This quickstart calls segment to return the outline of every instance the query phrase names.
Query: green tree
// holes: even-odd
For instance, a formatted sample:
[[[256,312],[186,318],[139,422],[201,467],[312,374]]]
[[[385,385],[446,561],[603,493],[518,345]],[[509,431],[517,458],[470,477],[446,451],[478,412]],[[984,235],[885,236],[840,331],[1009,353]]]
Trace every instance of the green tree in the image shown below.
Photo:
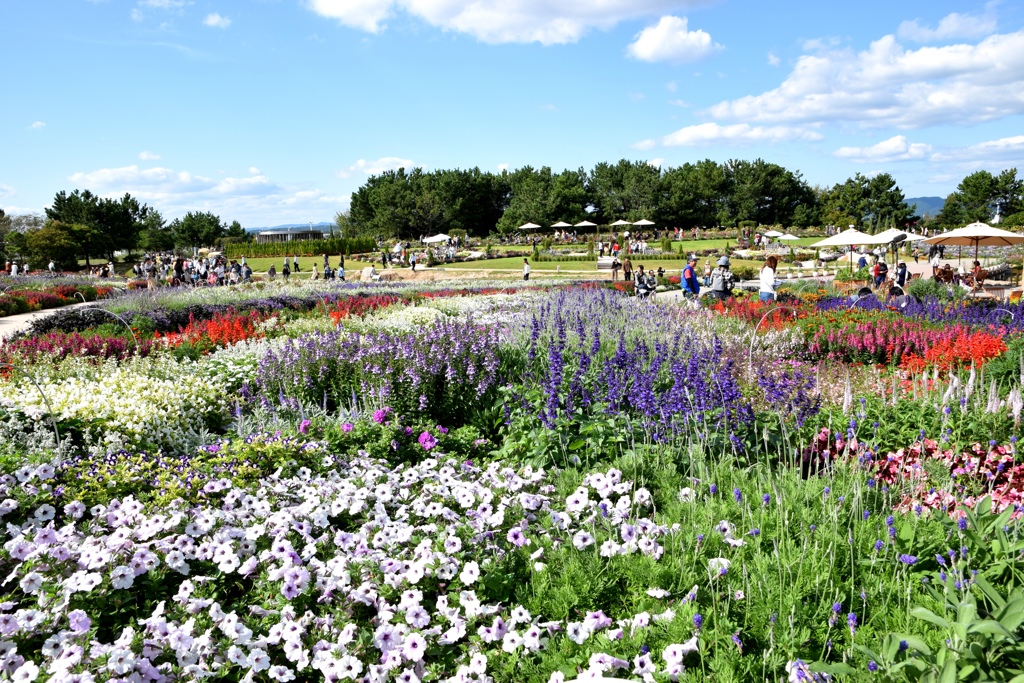
[[[58,222],[66,226],[75,225],[91,228],[79,230],[82,241],[78,244],[79,254],[85,258],[86,265],[90,265],[90,257],[105,254],[109,245],[107,237],[95,229],[99,202],[99,198],[88,190],[81,191],[77,189],[70,194],[62,190],[57,193],[51,206],[46,209],[46,215],[49,220]]]
[[[996,210],[996,199],[999,188],[999,180],[989,172],[982,170],[968,175],[959,184],[956,191],[948,196],[937,218],[940,224],[950,226],[962,225],[973,222],[989,222]]]
[[[167,225],[160,212],[155,209],[150,209],[143,221],[143,229],[140,236],[140,246],[148,252],[168,251],[174,248],[175,242],[175,234],[173,228]]]
[[[225,228],[218,216],[209,212],[188,212],[183,218],[175,219],[170,226],[174,232],[174,241],[176,246],[187,247],[212,246],[219,237],[223,236]]]
[[[60,222],[50,220],[42,227],[29,230],[24,236],[24,248],[30,264],[34,268],[45,268],[52,259],[59,269],[77,269],[77,254],[79,253],[81,234],[93,230],[86,225],[67,225]]]
[[[707,159],[694,164],[687,162],[683,166],[666,170],[662,173],[660,210],[656,221],[662,225],[689,229],[697,226],[712,227],[719,225],[726,207],[727,181],[724,167],[712,160]]]
[[[806,208],[802,215],[805,220],[815,206],[816,196],[799,172],[792,172],[779,165],[757,159],[753,161],[731,160],[726,163],[725,168],[729,196],[727,218],[730,225],[743,221],[753,221],[763,225],[793,225],[797,207],[802,205]]]
[[[591,202],[596,211],[597,223],[609,223],[619,220],[627,220],[631,222],[656,216],[660,205],[661,171],[644,161],[631,162],[624,158],[614,165],[603,162],[596,165],[589,174],[588,187]]]
[[[248,240],[249,235],[238,221],[234,219],[226,231],[225,236],[231,238],[244,241]]]

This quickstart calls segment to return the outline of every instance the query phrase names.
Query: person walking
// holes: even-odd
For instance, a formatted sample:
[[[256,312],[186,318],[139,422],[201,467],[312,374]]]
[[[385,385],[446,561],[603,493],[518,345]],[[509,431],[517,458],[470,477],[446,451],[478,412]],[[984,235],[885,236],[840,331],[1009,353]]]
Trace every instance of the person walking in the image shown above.
[[[933,274],[934,279],[937,275],[941,265],[941,260],[939,251],[936,249],[933,254],[930,260],[930,265],[932,266]]]
[[[709,287],[710,285],[712,271],[712,267],[710,263],[710,259],[706,259],[703,276],[704,276],[704,281],[703,283],[705,287]]]
[[[777,297],[775,276],[777,268],[778,260],[776,256],[772,255],[767,258],[759,274],[759,299],[763,302],[774,301]]]
[[[531,267],[529,263],[527,258],[523,258],[523,280],[528,282],[530,275],[531,271]]]
[[[629,281],[633,279],[633,269],[631,261],[628,255],[622,260],[623,276],[624,281]]]
[[[316,263],[314,261],[312,268],[311,280],[315,280],[314,281],[319,279],[319,275]]]
[[[717,267],[711,272],[711,288],[712,294],[723,301],[731,296],[735,281],[735,276],[730,269],[730,260],[728,256],[722,256],[717,262]]]

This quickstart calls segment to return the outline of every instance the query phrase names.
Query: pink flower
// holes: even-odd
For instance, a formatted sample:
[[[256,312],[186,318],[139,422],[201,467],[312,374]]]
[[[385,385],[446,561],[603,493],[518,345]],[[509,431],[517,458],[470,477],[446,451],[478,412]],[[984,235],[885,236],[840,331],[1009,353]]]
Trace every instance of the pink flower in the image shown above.
[[[311,421],[307,419],[302,420],[299,426],[299,432],[303,434],[307,434],[310,426],[311,425]]]
[[[354,427],[351,423],[346,423],[341,424],[341,428],[343,432],[348,433],[352,431]]]

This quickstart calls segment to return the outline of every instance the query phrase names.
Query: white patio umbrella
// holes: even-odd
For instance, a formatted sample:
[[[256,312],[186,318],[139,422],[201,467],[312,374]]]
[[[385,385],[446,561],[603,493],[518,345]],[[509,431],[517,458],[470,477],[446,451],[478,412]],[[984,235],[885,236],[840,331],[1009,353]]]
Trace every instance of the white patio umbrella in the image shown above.
[[[851,227],[851,228],[811,245],[814,248],[844,246],[853,246],[863,244],[873,244],[872,237]],[[850,268],[852,273],[853,258],[850,258]]]
[[[517,229],[524,230],[540,229],[542,226],[530,222],[522,225]]]
[[[906,237],[903,241],[913,242],[926,239],[923,235],[919,235],[906,230],[901,230],[897,228],[891,228],[873,236],[876,244],[889,244],[902,235]]]
[[[572,225],[568,223],[563,221],[559,221],[558,223],[552,225],[551,227],[554,228],[562,228],[573,227]]]
[[[402,251],[403,247],[401,243],[397,243],[392,247],[391,251],[394,253],[398,253]]]
[[[597,224],[585,220],[575,224],[574,228],[575,227],[597,227]]]
[[[1024,235],[1019,234],[993,227],[983,223],[976,222],[940,235],[925,239],[926,243],[943,246],[975,246],[975,259],[977,259],[979,246],[1009,246],[1024,243]]]
[[[782,237],[784,233],[775,230],[771,230],[764,233],[764,237],[774,238],[778,238]]]
[[[786,233],[788,234],[783,234],[779,236],[778,237],[779,240],[788,240],[786,241],[794,240],[798,240],[799,238],[790,234]]]
[[[644,219],[635,222],[631,225],[638,226],[648,226],[655,225],[655,223],[651,221]]]
[[[634,225],[628,221],[622,220],[621,219],[609,224],[614,227],[619,226],[621,226]]]
[[[439,234],[437,235],[431,236],[423,239],[423,243],[430,244],[448,241],[451,238],[447,235],[443,234]]]

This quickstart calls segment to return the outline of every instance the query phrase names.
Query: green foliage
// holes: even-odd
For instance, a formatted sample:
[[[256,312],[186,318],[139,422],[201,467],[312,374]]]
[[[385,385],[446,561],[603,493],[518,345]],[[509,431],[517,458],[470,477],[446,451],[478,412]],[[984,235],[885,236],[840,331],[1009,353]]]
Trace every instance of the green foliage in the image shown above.
[[[181,247],[190,247],[213,246],[218,237],[222,237],[226,229],[220,218],[211,212],[188,212],[183,218],[175,219],[169,227],[173,230],[175,245]]]
[[[821,198],[821,221],[827,224],[844,227],[850,225],[877,233],[882,226],[901,226],[914,219],[915,207],[906,204],[904,194],[890,174],[882,173],[870,178],[857,173],[854,177],[825,191]]]
[[[257,243],[253,242],[237,243],[229,243],[224,246],[224,252],[227,258],[256,257],[281,257],[288,255],[314,257],[325,253],[329,255],[371,253],[377,249],[375,238],[363,236],[343,238],[337,237],[318,240],[302,240],[286,242]]]

